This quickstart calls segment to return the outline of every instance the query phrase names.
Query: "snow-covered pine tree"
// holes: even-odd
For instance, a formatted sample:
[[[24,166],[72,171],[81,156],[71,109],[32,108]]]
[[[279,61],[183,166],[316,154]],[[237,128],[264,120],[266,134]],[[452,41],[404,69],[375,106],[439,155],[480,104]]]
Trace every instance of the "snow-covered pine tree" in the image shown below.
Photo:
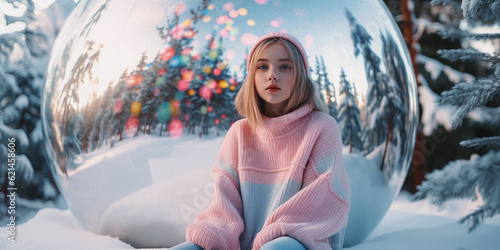
[[[94,140],[92,149],[101,147],[108,144],[108,140],[111,136],[111,127],[112,123],[109,121],[113,121],[114,112],[113,108],[114,106],[113,93],[113,89],[114,83],[112,80],[108,85],[102,96],[97,97],[97,101],[98,105],[96,110],[99,110],[96,120],[95,125],[100,129],[94,130],[91,136]]]
[[[199,129],[198,134],[201,136],[206,115],[208,111],[208,102],[213,93],[211,89],[209,93],[208,91],[209,80],[213,79],[213,68],[215,68],[213,60],[210,56],[215,57],[217,56],[217,52],[214,39],[215,38],[213,33],[212,36],[207,43],[198,60],[199,67],[196,67],[194,73],[196,77],[192,80],[188,94],[187,100],[189,103],[189,108],[188,113],[189,117],[188,124],[188,132],[194,134],[197,127]]]
[[[387,69],[387,74],[383,73],[379,76],[383,79],[381,82],[385,83],[388,93],[383,97],[381,109],[382,117],[387,120],[388,132],[386,140],[386,144],[383,157],[382,162],[387,162],[386,166],[396,166],[400,168],[400,164],[393,164],[393,162],[399,161],[401,155],[405,151],[406,131],[406,124],[407,108],[408,104],[405,98],[404,90],[407,86],[405,79],[407,73],[403,64],[403,60],[397,51],[396,43],[392,36],[387,31],[385,36],[381,31],[380,35],[383,42],[383,48],[382,57]],[[393,172],[387,169],[386,174]],[[381,164],[381,169],[384,167]]]
[[[401,154],[396,150],[402,150],[403,141],[400,137],[400,133],[394,133],[394,131],[405,131],[406,110],[403,101],[403,91],[396,81],[381,69],[382,63],[382,59],[372,50],[371,45],[372,37],[360,23],[359,23],[346,8],[346,15],[351,27],[351,36],[355,49],[355,56],[362,55],[364,60],[366,78],[368,85],[363,134],[363,150],[364,154],[368,154],[384,142],[384,150],[381,162],[380,169],[384,171],[387,177],[395,171],[387,169],[396,165],[392,162],[399,160]],[[386,42],[389,38],[384,36],[381,30],[381,40]],[[391,46],[388,42],[385,46]]]
[[[314,82],[319,93],[319,98],[320,96],[321,101],[325,102],[325,95],[322,93],[324,92],[323,89],[321,82],[322,80],[320,63],[319,58],[320,57],[316,56],[316,69],[313,71],[310,66],[310,74],[312,74],[312,72],[315,72],[317,77],[316,76],[316,80]]]
[[[344,146],[349,146],[349,152],[352,153],[353,152],[353,148],[357,151],[362,151],[362,146],[361,136],[362,128],[359,109],[356,103],[356,97],[354,93],[350,83],[346,78],[345,72],[342,68],[341,71],[339,86],[339,112],[338,117],[339,127],[341,131]]]
[[[142,84],[140,86],[139,95],[139,99],[142,105],[141,114],[141,121],[140,126],[142,126],[142,132],[145,134],[150,134],[153,126],[157,123],[157,119],[158,107],[155,103],[155,94],[156,82],[158,78],[158,60],[156,60],[152,63],[148,63],[141,73],[143,80]],[[146,64],[147,56],[144,52],[140,61]]]
[[[80,100],[79,92],[80,88],[88,87],[95,79],[92,73],[92,65],[99,60],[101,47],[97,48],[94,42],[87,42],[87,51],[78,57],[71,70],[71,74],[63,86],[63,97],[57,107],[56,113],[62,115],[62,124],[59,124],[61,133],[63,140],[64,155],[60,155],[60,166],[63,170],[72,168],[73,160],[84,151],[88,140],[89,133],[86,132],[93,128],[86,128],[91,125],[84,121],[88,118],[84,116],[78,116],[79,110],[84,108],[86,104]]]
[[[151,112],[152,107],[150,104],[149,98],[153,91],[151,83],[152,83],[152,77],[149,70],[148,71],[149,67],[147,67],[147,58],[146,53],[143,52],[140,61],[136,67],[136,71],[132,73],[136,79],[137,88],[136,92],[136,96],[134,102],[140,103],[140,113],[136,116],[138,116],[139,122],[137,130],[137,134],[141,133],[146,133],[145,129],[147,124],[148,117],[147,114]]]
[[[436,205],[441,206],[449,200],[456,198],[465,198],[476,200],[480,196],[484,202],[482,206],[459,220],[460,223],[467,223],[469,232],[475,229],[487,218],[500,213],[500,150],[500,136],[477,138],[463,141],[459,144],[465,147],[480,149],[485,154],[473,157],[469,160],[457,160],[449,163],[441,170],[437,170],[426,176],[427,180],[420,186],[414,197],[415,200],[423,199],[427,197]],[[500,93],[500,47],[493,53],[485,53],[469,49],[445,50],[439,52],[443,57],[453,61],[462,60],[471,60],[487,62],[491,64],[491,75],[456,84],[451,90],[443,92],[438,103],[442,106],[451,106],[457,109],[452,118],[452,129],[459,127],[466,115],[475,109],[487,106],[499,107]],[[463,14],[469,25],[500,24],[500,0],[480,1],[470,1],[466,0],[461,3]],[[471,34],[462,30],[449,31],[442,34],[452,34],[464,39],[483,40],[500,40],[500,34]],[[451,4],[458,5],[459,1],[445,0],[433,1],[434,4]]]
[[[114,90],[112,94],[113,98],[113,103],[111,109],[113,113],[113,118],[111,124],[110,132],[112,136],[117,135],[118,142],[122,140],[126,121],[130,113],[128,109],[131,103],[130,99],[126,92],[128,88],[127,85],[128,72],[129,71],[125,70],[120,77]],[[113,146],[113,140],[110,145]]]
[[[194,26],[203,16],[208,6],[208,0],[202,0],[200,5],[195,9],[190,9],[191,18],[180,23],[180,13],[176,12],[173,20],[169,20],[165,26],[158,28],[159,34],[162,40],[169,46],[158,55],[153,64],[159,71],[155,81],[156,91],[153,103],[154,107],[160,109],[160,107],[166,110],[167,105],[171,111],[169,115],[161,118],[168,121],[162,121],[158,120],[162,125],[166,124],[173,119],[178,119],[183,122],[188,128],[188,133],[191,132],[190,125],[193,116],[190,114],[191,104],[189,100],[192,93],[193,86],[196,85],[197,76],[194,68],[198,59],[193,56],[193,47],[191,43],[197,32]]]
[[[327,106],[329,110],[329,114],[337,120],[338,116],[337,99],[335,89],[333,83],[329,80],[327,71],[326,70],[326,66],[324,60],[321,55],[320,58],[316,57],[316,68],[317,78],[316,82],[321,98]]]
[[[19,186],[17,195],[25,200],[17,208],[16,221],[20,223],[26,220],[38,210],[41,202],[49,202],[57,199],[55,188],[49,189],[54,185],[44,152],[44,146],[40,120],[41,98],[46,68],[53,42],[62,25],[63,21],[75,6],[75,2],[71,0],[59,0],[45,10],[36,11],[34,1],[30,0],[1,0],[3,8],[7,6],[20,10],[25,9],[22,15],[10,13],[5,9],[0,10],[0,19],[5,19],[7,27],[10,25],[20,27],[17,31],[7,32],[4,25],[0,29],[0,141],[5,140],[12,137],[16,139],[16,153],[18,159],[16,165],[16,179],[23,181],[15,183]],[[2,174],[7,160],[2,160],[2,153],[0,153],[0,176],[8,176]],[[1,192],[5,192],[4,177],[0,178]],[[1,148],[8,144],[1,141],[0,152],[8,152]],[[31,203],[30,199],[37,200],[36,205]],[[0,215],[0,223],[6,217]]]
[[[217,45],[217,57],[214,61],[215,68],[213,68],[212,73],[217,84],[215,88],[215,93],[211,96],[211,101],[212,112],[209,112],[210,121],[216,129],[216,134],[219,135],[221,130],[225,130],[229,129],[231,125],[231,121],[227,118],[228,114],[234,112],[234,106],[233,97],[234,93],[230,86],[231,76],[229,68],[227,65],[228,64],[227,59],[224,58],[223,40],[221,36]]]
[[[352,15],[350,11],[346,9],[345,12],[347,18],[350,24],[351,33],[351,37],[353,41],[354,49],[354,53],[356,57],[361,54],[364,60],[365,70],[368,87],[366,101],[367,99],[363,128],[363,134],[362,138],[363,142],[363,150],[364,154],[370,153],[386,139],[388,133],[386,124],[381,124],[387,120],[380,118],[381,105],[383,97],[388,93],[387,88],[387,83],[382,82],[385,78],[381,77],[382,71],[380,67],[381,59],[371,48],[371,42],[373,39],[363,26],[357,22],[356,18]]]
[[[0,192],[7,196],[7,185],[8,181],[7,170],[7,147],[9,138],[14,138],[16,142],[16,151],[17,157],[21,157],[29,159],[23,154],[29,154],[28,147],[30,142],[28,137],[39,120],[31,116],[28,112],[33,104],[28,100],[31,96],[39,98],[40,94],[39,92],[29,95],[35,90],[29,78],[38,78],[36,70],[33,69],[32,60],[32,51],[27,41],[32,40],[30,37],[37,35],[41,36],[42,34],[32,32],[25,28],[20,31],[7,33],[0,31],[0,161]],[[22,16],[17,16],[1,11],[0,18],[5,19],[7,25],[15,23],[21,23],[27,26],[36,20],[34,13],[35,7],[33,1],[24,1],[19,0],[15,1],[2,2],[7,5],[11,4],[11,7],[22,6],[27,7]],[[28,160],[22,166],[16,164],[16,173],[23,182],[30,183],[32,180],[34,170],[31,162]],[[10,59],[14,54],[21,55],[22,59],[15,62]],[[0,201],[8,201],[7,197],[2,195]],[[38,104],[38,109],[34,109],[35,115],[39,114],[39,101]],[[20,190],[19,194],[24,197],[26,193]],[[1,202],[0,207],[3,209],[4,202]],[[1,220],[7,216],[0,216],[0,222]]]
[[[230,98],[226,95],[222,95],[223,89],[219,87],[219,82],[225,78],[228,82],[230,77],[222,59],[223,48],[222,47],[222,38],[220,38],[218,42],[215,41],[214,32],[209,44],[207,44],[208,53],[204,56],[203,71],[204,84],[200,87],[199,92],[200,97],[206,100],[205,103],[201,102],[202,116],[199,126],[200,130],[198,134],[200,136],[208,134],[208,130],[215,124],[217,118],[220,124],[220,120],[219,116],[226,112],[222,111],[219,115],[214,112],[214,107],[221,108],[225,104],[229,104]],[[202,93],[206,91],[206,95]]]

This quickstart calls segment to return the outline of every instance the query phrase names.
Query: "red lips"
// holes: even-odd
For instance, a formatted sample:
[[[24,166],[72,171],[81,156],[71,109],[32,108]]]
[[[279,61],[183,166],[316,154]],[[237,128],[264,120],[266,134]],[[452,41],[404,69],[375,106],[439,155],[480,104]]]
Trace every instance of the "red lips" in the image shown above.
[[[274,84],[270,84],[266,89],[266,90],[275,91],[281,90],[282,89],[277,86],[279,85]]]

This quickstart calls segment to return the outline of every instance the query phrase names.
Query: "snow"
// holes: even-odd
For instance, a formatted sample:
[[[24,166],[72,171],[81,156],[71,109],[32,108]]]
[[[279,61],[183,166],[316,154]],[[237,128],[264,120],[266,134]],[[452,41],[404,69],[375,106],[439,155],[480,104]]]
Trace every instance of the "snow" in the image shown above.
[[[439,97],[439,95],[433,92],[423,77],[419,75],[419,79],[422,84],[418,89],[419,95],[419,101],[422,106],[422,115],[421,120],[423,127],[423,134],[427,136],[431,136],[433,132],[439,125],[443,125],[446,130],[449,131],[451,130],[451,117],[454,112],[453,108],[445,107],[438,107],[436,102]]]
[[[114,148],[102,148],[87,155],[82,159],[83,169],[69,170],[68,174],[72,176],[72,182],[63,183],[68,200],[68,205],[73,211],[44,207],[30,220],[17,226],[15,243],[8,241],[7,232],[0,240],[0,249],[132,249],[136,247],[167,247],[183,241],[186,227],[193,218],[208,205],[212,192],[213,184],[210,173],[223,137],[199,137],[186,135],[178,139],[145,135],[115,143]],[[400,186],[398,172],[393,173],[389,185],[385,184],[387,176],[377,169],[383,147],[379,146],[370,154],[365,157],[357,153],[343,156],[344,166],[354,166],[346,169],[350,182],[363,183],[352,187],[352,208],[345,241],[355,242],[349,249],[449,249],[465,248],[490,249],[500,244],[498,237],[492,237],[500,231],[500,215],[487,222],[471,234],[467,234],[466,226],[457,223],[457,219],[472,211],[481,201],[473,203],[465,201],[453,202],[440,211],[427,200],[411,203],[407,194],[403,193],[390,205]],[[145,164],[132,160],[137,158],[140,154]],[[87,221],[87,231],[78,221]],[[1,227],[0,231],[8,232],[7,227]]]
[[[16,147],[22,148],[26,148],[29,144],[29,140],[28,137],[24,131],[25,130],[19,129],[14,129],[5,125],[4,125],[2,121],[0,121],[0,135],[9,135],[14,138],[16,143]],[[4,113],[1,115],[5,116],[8,115]]]
[[[37,120],[35,127],[32,132],[31,132],[29,136],[29,140],[31,144],[35,144],[37,145],[43,140],[42,127],[40,119],[38,122]]]
[[[346,231],[344,244],[347,246],[352,246],[364,240],[372,231],[383,218],[400,188],[403,180],[398,177],[398,173],[394,172],[389,180],[386,179],[384,172],[380,171],[380,164],[385,144],[381,144],[365,157],[360,154],[343,154],[343,163],[346,167],[346,171],[351,187],[351,209],[349,215],[349,222]],[[369,214],[365,209],[370,208]],[[344,147],[343,152],[347,151]]]
[[[426,200],[411,203],[408,193],[401,193],[391,206],[387,214],[376,229],[364,242],[346,249],[352,250],[405,249],[410,250],[414,249],[443,250],[472,249],[491,250],[498,249],[500,242],[498,235],[500,231],[500,215],[488,220],[471,233],[467,233],[465,225],[457,224],[457,218],[463,216],[480,203],[463,200],[454,200],[447,204],[442,211],[438,210]],[[17,237],[15,243],[7,241],[7,234],[0,238],[0,248],[7,250],[21,249],[25,250],[36,249],[51,249],[55,250],[64,249],[132,249],[134,248],[115,238],[99,235],[83,230],[68,210],[60,210],[52,208],[47,208],[42,210],[31,220],[17,227]],[[136,228],[136,230],[144,230],[154,234],[153,228]],[[5,232],[7,227],[1,227],[0,231]]]
[[[14,103],[14,107],[15,106],[17,110],[21,111],[28,107],[29,105],[29,100],[27,96],[23,94],[18,97],[17,98]]]
[[[105,232],[123,238],[137,246],[149,246],[153,241],[155,245],[183,241],[185,229],[192,219],[208,205],[208,201],[212,190],[205,187],[211,183],[211,171],[224,136],[206,136],[199,138],[194,135],[185,135],[177,139],[156,135],[143,135],[132,138],[126,138],[120,142],[116,142],[112,148],[105,146],[79,158],[81,165],[76,169],[67,170],[69,178],[61,178],[60,185],[68,205],[76,219],[87,229],[95,233]],[[178,226],[177,232],[161,226],[170,224]],[[146,224],[153,231],[137,229]],[[137,218],[133,220],[124,221],[122,216]],[[169,238],[163,235],[170,234]]]
[[[389,212],[372,234],[363,243],[347,249],[358,250],[362,250],[369,249],[373,250],[382,249],[446,249],[454,250],[461,249],[481,249],[488,250],[498,249],[500,242],[498,235],[500,231],[500,216],[497,216],[490,220],[471,233],[467,233],[466,226],[457,222],[457,219],[463,216],[481,203],[477,202],[473,203],[465,200],[456,200],[449,202],[441,212],[427,200],[416,202],[410,202],[409,193],[401,193],[398,198],[392,205]]]
[[[440,124],[448,131],[451,131],[451,118],[456,111],[456,108],[452,107],[440,107],[436,104],[440,96],[431,89],[426,80],[422,75],[419,75],[419,79],[422,84],[418,89],[419,95],[419,101],[422,106],[422,114],[421,121],[423,125],[423,134],[430,137]],[[424,64],[425,69],[430,75],[432,81],[435,81],[439,76],[443,74],[452,82],[456,84],[463,82],[468,82],[472,81],[476,78],[469,74],[458,71],[448,66],[443,64],[436,60],[419,54],[417,58],[420,64]],[[475,109],[468,114],[467,118],[480,123],[497,124],[499,118],[500,108],[495,108],[481,107]]]
[[[417,55],[417,60],[420,64],[424,64],[425,70],[430,74],[433,81],[434,81],[443,73],[452,83],[457,84],[463,82],[473,81],[475,78],[473,75],[459,71],[454,69],[449,66],[443,64],[437,60],[426,56],[421,54]]]

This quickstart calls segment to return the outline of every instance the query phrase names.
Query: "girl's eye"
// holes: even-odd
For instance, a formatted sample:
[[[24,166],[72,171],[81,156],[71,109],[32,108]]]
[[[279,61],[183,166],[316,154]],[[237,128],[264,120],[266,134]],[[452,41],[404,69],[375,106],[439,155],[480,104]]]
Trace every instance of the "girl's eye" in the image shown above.
[[[257,69],[259,69],[263,70],[268,69],[268,66],[264,65],[261,65],[257,66]]]
[[[282,69],[286,70],[291,69],[291,66],[287,64],[280,66],[280,69]]]

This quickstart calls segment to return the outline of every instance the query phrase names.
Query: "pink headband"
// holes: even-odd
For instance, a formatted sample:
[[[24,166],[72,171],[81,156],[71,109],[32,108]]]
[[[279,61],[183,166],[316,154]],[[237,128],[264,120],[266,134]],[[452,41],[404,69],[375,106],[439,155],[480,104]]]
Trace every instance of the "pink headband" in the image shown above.
[[[260,43],[267,39],[272,38],[281,38],[290,41],[297,48],[301,55],[304,62],[305,69],[307,74],[309,73],[309,67],[305,51],[304,49],[298,40],[294,37],[288,34],[281,32],[273,32],[265,35],[259,39],[250,52],[248,56],[247,65],[247,73],[250,66],[250,59],[251,59],[255,49]]]

